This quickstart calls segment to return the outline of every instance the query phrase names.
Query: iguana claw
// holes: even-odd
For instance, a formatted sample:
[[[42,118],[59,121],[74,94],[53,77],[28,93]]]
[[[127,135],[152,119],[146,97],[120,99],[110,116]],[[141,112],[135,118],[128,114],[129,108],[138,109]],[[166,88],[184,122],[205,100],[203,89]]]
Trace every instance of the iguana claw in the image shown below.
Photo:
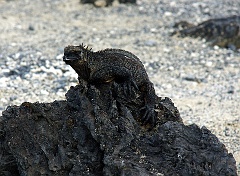
[[[144,113],[141,119],[143,125],[150,124],[152,129],[156,124],[157,118],[157,114],[154,109],[154,108],[148,105],[146,105],[140,109],[140,111],[144,110]]]

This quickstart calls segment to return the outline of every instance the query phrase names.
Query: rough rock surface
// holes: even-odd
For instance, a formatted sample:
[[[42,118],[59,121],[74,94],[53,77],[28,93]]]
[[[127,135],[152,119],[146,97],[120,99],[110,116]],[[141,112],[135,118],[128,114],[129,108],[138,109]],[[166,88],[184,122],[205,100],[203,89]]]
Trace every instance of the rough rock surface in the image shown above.
[[[169,99],[160,100],[159,104],[167,104],[163,109],[159,109],[165,117],[174,116],[179,118],[168,119],[163,123],[158,124],[155,129],[148,131],[135,120],[132,114],[131,109],[123,105],[119,107],[112,105],[111,113],[107,113],[104,109],[104,105],[107,100],[102,94],[101,90],[93,86],[88,87],[83,85],[71,87],[66,95],[67,101],[55,101],[52,103],[33,103],[25,102],[18,106],[10,106],[4,111],[0,125],[1,138],[1,152],[0,175],[53,175],[57,176],[74,175],[104,175],[108,176],[117,175],[140,176],[151,175],[223,175],[237,175],[236,163],[232,155],[228,153],[224,145],[205,127],[200,128],[196,125],[185,126],[181,121],[177,110]],[[170,115],[168,109],[175,109],[174,113]]]

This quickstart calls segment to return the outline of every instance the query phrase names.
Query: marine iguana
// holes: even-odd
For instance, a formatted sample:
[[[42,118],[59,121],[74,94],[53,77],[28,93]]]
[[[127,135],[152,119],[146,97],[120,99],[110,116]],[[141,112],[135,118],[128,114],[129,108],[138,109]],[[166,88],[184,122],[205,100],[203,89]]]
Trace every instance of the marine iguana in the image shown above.
[[[155,91],[153,85],[150,81],[143,64],[142,63],[139,58],[130,52],[120,49],[106,49],[95,52],[88,48],[82,45],[77,46],[69,46],[65,47],[64,52],[63,61],[74,69],[78,75],[79,79],[83,79],[88,83],[94,85],[105,83],[117,82],[122,87],[124,94],[127,98],[133,98],[136,91],[143,95],[144,99],[144,106],[139,110],[144,112],[141,118],[142,125],[150,124],[152,128],[156,125],[157,113],[154,109],[156,97]]]

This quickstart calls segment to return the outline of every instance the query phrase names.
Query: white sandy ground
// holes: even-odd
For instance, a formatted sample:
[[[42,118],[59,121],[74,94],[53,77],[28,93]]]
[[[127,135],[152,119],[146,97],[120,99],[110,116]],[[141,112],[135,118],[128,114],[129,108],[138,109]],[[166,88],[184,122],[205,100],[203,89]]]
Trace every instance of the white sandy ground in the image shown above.
[[[37,0],[33,1],[25,0],[16,0],[8,1],[0,0],[0,105],[0,111],[4,110],[7,105],[19,105],[25,101],[36,102],[50,102],[63,99],[66,92],[70,86],[77,84],[76,73],[62,62],[63,48],[68,45],[84,43],[92,46],[94,51],[110,47],[125,49],[134,53],[143,61],[151,80],[154,84],[158,95],[170,97],[178,108],[185,124],[195,123],[200,126],[205,126],[224,143],[229,152],[233,153],[236,160],[238,169],[240,169],[240,51],[233,51],[210,46],[204,40],[187,38],[183,39],[169,36],[173,29],[173,24],[181,20],[187,20],[196,24],[208,19],[232,15],[240,15],[240,1],[232,0],[227,1],[221,0],[194,2],[194,0],[174,0],[170,2],[166,0],[138,0],[137,6],[122,5],[116,4],[112,7],[106,8],[95,8],[90,5],[80,5],[78,0]],[[194,77],[201,81],[187,81],[185,77],[189,78]]]

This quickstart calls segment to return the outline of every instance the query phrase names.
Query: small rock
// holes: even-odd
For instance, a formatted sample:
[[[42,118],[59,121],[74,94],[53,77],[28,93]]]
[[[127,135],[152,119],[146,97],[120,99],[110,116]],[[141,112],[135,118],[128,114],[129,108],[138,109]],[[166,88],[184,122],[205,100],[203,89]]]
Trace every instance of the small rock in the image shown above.
[[[174,67],[173,66],[169,66],[168,69],[168,70],[173,71],[174,69]]]
[[[49,95],[49,92],[45,90],[41,90],[40,93],[43,95]]]
[[[35,30],[33,26],[34,25],[29,25],[28,30],[33,31]]]
[[[63,54],[60,54],[56,56],[57,61],[58,60],[62,60],[63,56]]]
[[[197,82],[198,83],[202,82],[206,82],[207,81],[203,78],[197,78],[196,76],[192,75],[188,75],[182,78],[185,79],[183,80]]]
[[[164,16],[172,16],[172,12],[166,11],[164,14]]]
[[[96,0],[94,3],[95,6],[98,7],[103,7],[107,6],[107,2],[104,0]]]
[[[199,57],[199,53],[196,52],[192,52],[191,55],[191,57]]]
[[[211,61],[207,61],[205,65],[208,67],[212,67],[213,66],[213,62]]]
[[[234,93],[234,88],[235,87],[231,86],[230,87],[227,92],[227,93],[232,94]]]
[[[165,48],[162,50],[166,53],[172,52],[171,51],[171,49],[169,48]]]
[[[214,50],[218,50],[219,48],[219,46],[215,45],[214,44],[214,48],[213,46]]]
[[[157,42],[152,40],[147,40],[146,42],[145,40],[145,45],[148,46],[153,47],[151,46],[156,46],[157,44]]]
[[[8,87],[7,83],[9,82],[9,79],[5,77],[0,77],[0,87],[4,87],[2,88],[7,87]]]

